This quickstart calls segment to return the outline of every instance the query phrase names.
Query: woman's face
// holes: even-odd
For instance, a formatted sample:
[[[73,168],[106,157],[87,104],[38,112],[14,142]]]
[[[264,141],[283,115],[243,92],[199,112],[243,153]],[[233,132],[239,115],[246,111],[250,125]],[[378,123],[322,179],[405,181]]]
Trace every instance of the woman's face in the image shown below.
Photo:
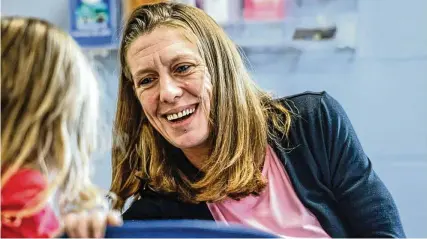
[[[159,133],[173,145],[181,149],[188,149],[206,147],[207,140],[209,133],[208,115],[203,110],[202,103],[210,113],[210,102],[212,90],[210,76],[198,51],[196,44],[184,36],[183,32],[178,29],[166,27],[159,27],[150,33],[140,36],[129,46],[126,57],[129,69],[131,73],[136,95],[148,120]]]

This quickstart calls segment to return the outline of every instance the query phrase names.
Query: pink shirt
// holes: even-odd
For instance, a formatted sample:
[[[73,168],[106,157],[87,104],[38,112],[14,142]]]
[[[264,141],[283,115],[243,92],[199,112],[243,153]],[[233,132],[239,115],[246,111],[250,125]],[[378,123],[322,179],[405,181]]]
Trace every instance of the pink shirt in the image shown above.
[[[262,173],[267,178],[268,183],[265,189],[261,192],[260,196],[247,196],[239,201],[228,199],[221,202],[212,203],[208,203],[208,207],[216,221],[228,223],[236,223],[246,225],[258,229],[270,232],[283,237],[308,237],[329,238],[329,236],[323,229],[314,215],[306,209],[297,196],[286,172],[282,164],[272,149],[268,146],[265,161]]]

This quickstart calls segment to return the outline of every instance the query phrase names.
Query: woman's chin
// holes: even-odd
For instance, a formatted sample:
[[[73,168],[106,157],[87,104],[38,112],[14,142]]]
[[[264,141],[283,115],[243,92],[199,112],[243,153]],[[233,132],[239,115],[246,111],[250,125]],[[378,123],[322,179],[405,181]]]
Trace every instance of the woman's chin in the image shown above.
[[[203,137],[191,135],[184,134],[179,137],[175,138],[171,143],[176,147],[182,150],[195,149],[199,148],[206,144],[206,141],[207,137]]]
[[[177,141],[179,142],[174,142],[174,146],[182,150],[196,148],[201,144],[196,142],[190,141]]]

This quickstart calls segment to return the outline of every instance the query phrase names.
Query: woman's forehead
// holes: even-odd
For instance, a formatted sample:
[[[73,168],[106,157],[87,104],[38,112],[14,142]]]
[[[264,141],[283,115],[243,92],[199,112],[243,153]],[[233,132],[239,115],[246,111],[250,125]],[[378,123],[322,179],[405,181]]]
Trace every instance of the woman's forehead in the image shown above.
[[[186,31],[175,27],[168,27],[162,26],[156,28],[151,32],[140,36],[135,39],[130,45],[127,52],[127,57],[130,58],[136,55],[148,55],[169,48],[186,48],[197,51],[197,46],[196,41],[193,36]]]
[[[183,59],[201,60],[197,45],[189,41],[182,33],[182,32],[176,29],[161,29],[159,28],[148,34],[143,35],[137,38],[130,46],[127,53],[127,60],[133,76],[138,72],[142,71],[146,68],[150,68],[154,66],[155,59],[160,60],[163,65],[168,65]]]

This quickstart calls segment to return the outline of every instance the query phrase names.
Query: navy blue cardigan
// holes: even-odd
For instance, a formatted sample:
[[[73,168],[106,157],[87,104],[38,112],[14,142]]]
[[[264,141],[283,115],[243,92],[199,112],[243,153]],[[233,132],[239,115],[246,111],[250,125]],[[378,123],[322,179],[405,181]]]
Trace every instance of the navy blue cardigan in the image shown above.
[[[398,211],[390,193],[374,171],[370,160],[364,152],[353,128],[345,112],[339,103],[325,92],[319,93],[308,92],[278,100],[294,113],[292,124],[288,139],[284,138],[282,142],[271,145],[282,162],[286,171],[301,202],[315,215],[326,232],[332,237],[405,237]],[[141,198],[135,201],[123,215],[125,220],[164,219],[197,219],[214,220],[205,203],[193,204],[181,202],[173,196],[154,192],[147,189],[141,189]],[[185,173],[192,174],[197,173],[197,169],[192,166],[182,153],[176,152],[176,158],[179,162],[180,167]]]

